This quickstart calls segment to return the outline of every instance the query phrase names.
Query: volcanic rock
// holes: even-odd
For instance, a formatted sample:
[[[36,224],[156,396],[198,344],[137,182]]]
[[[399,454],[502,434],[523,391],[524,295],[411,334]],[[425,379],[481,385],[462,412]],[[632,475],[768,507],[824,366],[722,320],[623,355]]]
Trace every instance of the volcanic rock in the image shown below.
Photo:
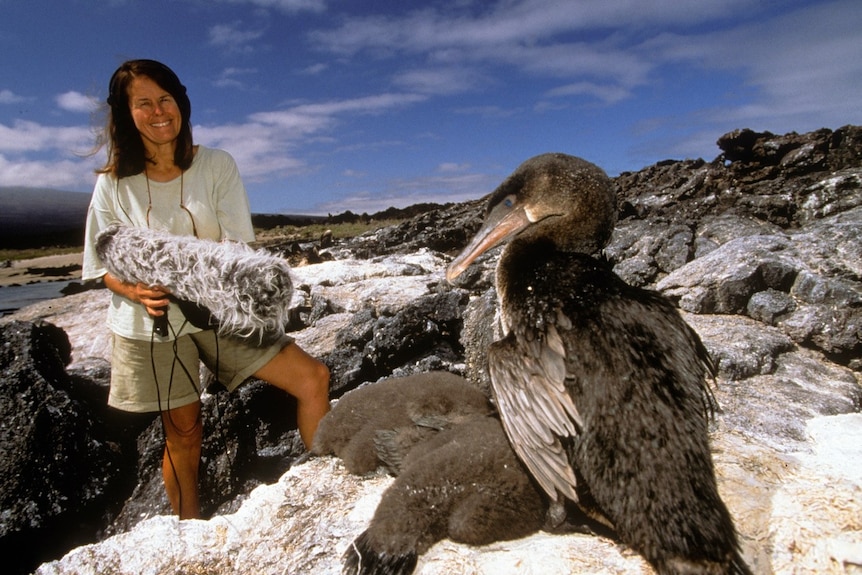
[[[613,179],[619,196],[619,223],[606,253],[626,282],[661,291],[677,303],[717,363],[715,394],[721,407],[711,433],[719,488],[737,524],[744,555],[756,573],[848,573],[862,570],[862,359],[862,127],[847,126],[785,136],[740,129],[719,138],[720,155],[713,160],[666,161]],[[213,388],[204,397],[207,426],[205,499],[209,520],[179,522],[167,516],[158,470],[160,433],[155,420],[121,427],[104,414],[111,337],[104,325],[107,292],[96,290],[32,306],[2,321],[2,435],[5,497],[0,542],[5,550],[55,529],[102,512],[102,519],[77,530],[78,540],[57,536],[64,546],[93,541],[62,556],[61,545],[28,559],[39,575],[86,573],[340,573],[343,550],[366,526],[391,478],[382,472],[356,477],[334,459],[320,456],[291,466],[300,453],[290,399],[254,380],[230,396]],[[481,224],[483,203],[475,201],[425,212],[394,226],[315,248],[321,262],[294,268],[296,292],[291,308],[291,333],[302,347],[331,367],[333,400],[353,388],[394,376],[439,369],[463,375],[488,393],[484,350],[497,334],[492,252],[475,264],[456,288],[444,282],[444,266]],[[635,554],[599,536],[541,534],[477,548],[442,541],[421,558],[416,573],[648,573],[650,568]],[[28,474],[28,457],[40,462],[40,478]]]

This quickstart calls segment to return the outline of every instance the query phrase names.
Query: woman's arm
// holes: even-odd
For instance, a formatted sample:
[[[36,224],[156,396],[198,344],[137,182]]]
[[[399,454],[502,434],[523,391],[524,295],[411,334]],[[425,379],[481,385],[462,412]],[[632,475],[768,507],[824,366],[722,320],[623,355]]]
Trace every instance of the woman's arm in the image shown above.
[[[135,284],[123,281],[117,278],[110,273],[106,273],[103,277],[104,284],[110,291],[128,299],[133,302],[142,304],[146,309],[150,316],[157,317],[164,315],[169,302],[168,301],[169,291],[161,287],[148,286],[142,283]]]

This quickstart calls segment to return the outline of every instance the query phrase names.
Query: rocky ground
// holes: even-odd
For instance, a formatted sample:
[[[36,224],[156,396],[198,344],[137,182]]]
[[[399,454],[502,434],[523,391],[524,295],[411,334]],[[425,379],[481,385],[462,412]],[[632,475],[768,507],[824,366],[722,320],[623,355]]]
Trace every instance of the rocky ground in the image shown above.
[[[607,253],[627,282],[659,290],[676,302],[719,366],[715,392],[722,409],[713,428],[713,451],[722,495],[735,518],[745,556],[756,573],[862,573],[862,247],[862,129],[850,126],[804,134],[775,135],[741,130],[719,138],[722,154],[714,160],[667,161],[615,178],[620,198],[620,220]],[[39,575],[82,573],[339,573],[341,553],[366,524],[391,478],[382,473],[362,478],[348,474],[337,459],[319,456],[285,470],[299,453],[290,400],[253,381],[230,397],[213,387],[205,397],[204,508],[210,520],[183,522],[168,517],[158,469],[160,431],[151,417],[123,418],[105,408],[110,340],[103,321],[108,294],[98,289],[32,306],[0,321],[0,466],[3,498],[0,543],[4,557],[14,557],[10,572],[24,573],[70,549],[96,540],[38,568]],[[447,285],[442,274],[453,253],[462,247],[481,221],[481,201],[443,207],[378,231],[323,247],[317,242],[269,246],[294,261],[319,262],[296,267],[290,330],[300,344],[331,367],[333,399],[365,382],[421,371],[444,370],[462,374],[487,391],[482,359],[494,306],[492,253],[456,286]],[[541,534],[478,548],[442,541],[421,558],[417,573],[647,573],[650,569],[631,551],[599,537]],[[20,551],[30,541],[44,542],[36,556]]]

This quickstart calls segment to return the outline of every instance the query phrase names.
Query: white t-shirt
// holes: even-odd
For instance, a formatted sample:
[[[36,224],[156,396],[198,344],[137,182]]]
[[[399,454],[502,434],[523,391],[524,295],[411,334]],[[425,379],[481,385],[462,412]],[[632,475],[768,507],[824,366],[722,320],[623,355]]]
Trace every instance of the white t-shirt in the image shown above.
[[[95,249],[95,237],[109,225],[115,223],[165,231],[179,235],[193,235],[195,229],[199,238],[215,240],[254,241],[254,236],[248,199],[234,159],[225,151],[199,146],[192,165],[179,177],[169,182],[148,181],[143,173],[118,180],[112,175],[100,174],[96,182],[87,217],[82,280],[99,279],[107,272]],[[149,340],[152,334],[152,320],[143,306],[114,293],[108,315],[108,324],[114,333],[132,339]],[[174,332],[191,333],[199,330],[186,322],[178,306],[171,303],[168,316]],[[181,195],[188,212],[180,207]]]

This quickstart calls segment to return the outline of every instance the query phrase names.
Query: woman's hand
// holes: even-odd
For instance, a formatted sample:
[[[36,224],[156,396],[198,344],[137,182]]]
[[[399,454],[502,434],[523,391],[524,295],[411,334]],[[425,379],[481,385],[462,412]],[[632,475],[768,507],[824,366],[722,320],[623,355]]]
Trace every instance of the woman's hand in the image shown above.
[[[146,309],[149,315],[153,317],[159,317],[165,314],[169,302],[168,297],[171,293],[166,288],[159,286],[151,286],[141,283],[134,284],[122,281],[109,273],[104,276],[105,286],[113,292],[126,298],[136,303],[142,304]]]

